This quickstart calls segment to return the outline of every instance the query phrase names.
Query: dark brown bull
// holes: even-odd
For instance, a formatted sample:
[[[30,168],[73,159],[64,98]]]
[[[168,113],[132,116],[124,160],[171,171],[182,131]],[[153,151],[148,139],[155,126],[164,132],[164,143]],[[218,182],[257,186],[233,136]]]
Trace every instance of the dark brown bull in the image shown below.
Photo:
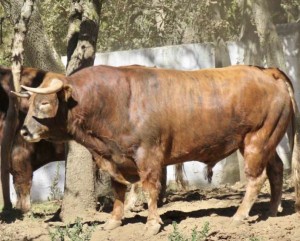
[[[64,144],[55,144],[44,141],[37,143],[27,143],[19,134],[21,126],[22,126],[28,109],[28,100],[24,98],[21,102],[19,117],[19,125],[12,151],[12,158],[9,170],[13,177],[13,181],[17,196],[16,208],[21,210],[23,213],[29,211],[31,205],[30,200],[30,191],[32,182],[33,172],[42,166],[50,162],[64,159]],[[8,106],[9,81],[11,77],[11,68],[0,67],[0,144],[2,140],[3,127]],[[39,86],[42,82],[50,73],[53,78],[53,73],[51,73],[31,68],[24,68],[22,71],[21,83],[27,85],[34,87]]]
[[[111,228],[121,225],[126,184],[140,179],[145,190],[149,192],[149,212],[147,224],[149,232],[154,233],[159,231],[161,220],[157,211],[157,201],[161,185],[160,180],[163,166],[179,163],[190,160],[201,160],[210,166],[239,149],[245,158],[245,171],[248,181],[244,199],[234,216],[235,221],[246,218],[267,176],[271,185],[271,194],[270,215],[276,215],[281,198],[283,167],[282,162],[275,158],[276,149],[290,122],[296,123],[295,114],[299,115],[294,98],[291,84],[284,76],[277,79],[271,74],[259,68],[250,66],[238,66],[216,69],[207,69],[195,71],[183,71],[138,67],[120,67],[98,66],[82,70],[69,77],[44,79],[39,88],[22,87],[31,93],[29,110],[20,134],[29,142],[36,142],[42,139],[61,140],[74,139],[89,149],[99,166],[111,174],[116,195],[112,216],[106,227]],[[296,180],[296,208],[300,208],[298,142],[294,149],[294,165]],[[294,136],[296,141],[299,134]]]

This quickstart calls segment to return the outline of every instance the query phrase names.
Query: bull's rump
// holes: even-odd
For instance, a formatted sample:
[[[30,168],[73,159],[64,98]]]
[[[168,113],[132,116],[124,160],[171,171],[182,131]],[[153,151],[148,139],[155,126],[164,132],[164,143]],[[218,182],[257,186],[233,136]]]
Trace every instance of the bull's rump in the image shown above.
[[[289,118],[291,110],[289,103],[289,95],[283,82],[275,82],[273,78],[267,76],[254,67],[242,66],[196,71],[180,71],[156,69],[147,69],[147,75],[141,75],[139,70],[133,72],[137,74],[132,74],[130,87],[129,120],[134,127],[132,133],[140,139],[147,145],[159,145],[167,152],[168,164],[194,159],[210,162],[222,159],[243,145],[243,140],[247,133],[256,131],[267,125],[275,125],[279,118]],[[265,134],[271,136],[272,132]]]

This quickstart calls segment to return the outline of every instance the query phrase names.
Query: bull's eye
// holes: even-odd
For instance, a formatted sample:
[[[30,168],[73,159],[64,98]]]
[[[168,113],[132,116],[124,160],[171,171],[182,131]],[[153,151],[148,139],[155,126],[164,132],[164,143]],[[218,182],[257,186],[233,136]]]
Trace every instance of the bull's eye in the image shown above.
[[[49,101],[42,101],[40,104],[39,109],[42,111],[49,111],[51,108]]]
[[[49,104],[49,102],[47,101],[43,101],[41,104],[41,106],[44,106]]]

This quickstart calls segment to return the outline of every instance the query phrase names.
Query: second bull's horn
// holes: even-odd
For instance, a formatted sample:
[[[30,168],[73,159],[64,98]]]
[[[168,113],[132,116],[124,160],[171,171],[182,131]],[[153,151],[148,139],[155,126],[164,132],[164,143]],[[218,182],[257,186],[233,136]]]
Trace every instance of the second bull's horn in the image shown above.
[[[12,94],[18,97],[25,98],[29,98],[31,96],[31,92],[28,91],[24,92],[20,92],[10,91]]]
[[[24,89],[34,93],[41,94],[50,94],[55,93],[62,89],[63,87],[63,82],[59,79],[56,78],[52,79],[48,87],[41,87],[33,88],[22,85],[20,86]]]

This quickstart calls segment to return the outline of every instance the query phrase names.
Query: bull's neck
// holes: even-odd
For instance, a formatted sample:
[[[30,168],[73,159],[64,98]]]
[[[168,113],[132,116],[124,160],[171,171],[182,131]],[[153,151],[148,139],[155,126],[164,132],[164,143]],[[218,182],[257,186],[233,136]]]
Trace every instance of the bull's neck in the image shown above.
[[[117,146],[116,141],[112,141],[113,131],[113,127],[105,123],[109,122],[109,118],[104,114],[104,111],[106,103],[102,103],[101,100],[97,99],[97,95],[92,93],[85,93],[84,90],[80,89],[80,92],[73,88],[73,94],[72,98],[74,101],[74,107],[70,102],[71,107],[68,113],[68,124],[67,128],[68,132],[74,140],[88,148],[92,152],[96,152],[101,155],[109,155],[111,152],[107,146],[107,144],[112,147],[113,145]]]

